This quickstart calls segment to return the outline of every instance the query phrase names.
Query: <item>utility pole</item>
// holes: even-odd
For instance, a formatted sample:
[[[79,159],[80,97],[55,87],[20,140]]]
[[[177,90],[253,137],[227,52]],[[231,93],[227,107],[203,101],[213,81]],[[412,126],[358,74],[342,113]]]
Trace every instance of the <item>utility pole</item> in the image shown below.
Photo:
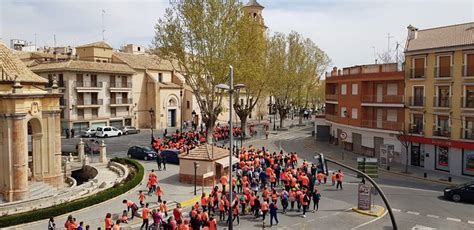
[[[400,45],[400,44],[397,40],[396,45],[396,56],[397,70],[399,69],[399,58],[398,49]]]
[[[390,39],[394,37],[389,34],[391,33],[387,33],[388,45],[387,49],[388,47],[387,51],[389,55],[390,52]]]
[[[106,13],[104,9],[102,9],[102,40],[105,41],[105,33],[104,18],[104,14]]]

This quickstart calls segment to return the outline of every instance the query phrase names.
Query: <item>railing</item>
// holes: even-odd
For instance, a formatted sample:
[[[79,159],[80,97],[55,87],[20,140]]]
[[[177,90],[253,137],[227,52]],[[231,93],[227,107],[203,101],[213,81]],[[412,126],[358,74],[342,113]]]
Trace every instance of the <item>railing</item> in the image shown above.
[[[362,102],[367,103],[404,103],[404,96],[402,95],[385,95],[381,96],[375,95],[363,95],[362,98]]]
[[[464,97],[462,97],[461,100],[461,108],[474,108],[474,98]]]
[[[133,102],[132,103],[132,98],[111,98],[110,100],[110,104],[132,104]]]
[[[451,107],[451,96],[447,96],[445,97],[434,97],[433,100],[433,106],[436,107]]]
[[[409,106],[419,106],[423,107],[425,104],[425,97],[409,97]]]
[[[337,115],[329,114],[325,114],[325,118],[328,120],[335,122],[338,122],[338,117]]]
[[[76,81],[75,83],[76,87],[89,87],[98,88],[102,88],[103,83],[102,82],[92,81]]]
[[[410,71],[410,78],[413,79],[421,79],[425,78],[426,72],[426,68],[411,68]]]
[[[463,75],[461,76],[466,77],[474,77],[474,66],[464,65],[463,66]]]
[[[403,130],[403,128],[404,124],[401,122],[381,121],[373,120],[362,120],[362,127],[370,128],[374,128],[388,130],[397,130],[395,131]]]
[[[450,65],[449,67],[436,67],[434,68],[435,78],[439,78],[440,79],[445,78],[449,78],[453,76],[453,69]]]
[[[110,88],[132,88],[132,82],[110,82]]]
[[[474,140],[474,129],[468,129],[464,128],[462,129],[461,130],[461,138],[463,139]]]
[[[325,96],[326,100],[330,100],[337,101],[338,99],[338,95],[336,94],[326,94]]]
[[[81,99],[83,100],[78,99],[77,101],[77,105],[102,105],[103,103],[103,99]]]
[[[445,128],[434,126],[433,129],[433,136],[447,137],[451,137],[451,129],[449,128]]]

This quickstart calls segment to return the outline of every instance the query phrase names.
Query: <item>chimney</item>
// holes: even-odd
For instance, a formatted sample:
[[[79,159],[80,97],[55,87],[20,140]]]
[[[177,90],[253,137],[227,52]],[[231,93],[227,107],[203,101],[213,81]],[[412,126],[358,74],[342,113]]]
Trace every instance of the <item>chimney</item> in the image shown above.
[[[415,27],[410,24],[407,28],[408,30],[408,40],[412,40],[417,38],[418,28]]]

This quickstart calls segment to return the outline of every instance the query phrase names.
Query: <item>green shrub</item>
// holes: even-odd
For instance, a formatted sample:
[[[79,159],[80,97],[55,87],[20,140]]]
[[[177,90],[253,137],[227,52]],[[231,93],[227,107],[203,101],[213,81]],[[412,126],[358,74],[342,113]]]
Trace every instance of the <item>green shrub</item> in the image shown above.
[[[142,181],[145,169],[141,164],[134,160],[122,158],[114,158],[113,161],[133,167],[133,169],[129,170],[129,175],[121,185],[113,187],[88,197],[64,203],[43,209],[39,209],[22,213],[0,217],[0,228],[46,219],[68,213],[97,204],[118,196],[132,189]]]

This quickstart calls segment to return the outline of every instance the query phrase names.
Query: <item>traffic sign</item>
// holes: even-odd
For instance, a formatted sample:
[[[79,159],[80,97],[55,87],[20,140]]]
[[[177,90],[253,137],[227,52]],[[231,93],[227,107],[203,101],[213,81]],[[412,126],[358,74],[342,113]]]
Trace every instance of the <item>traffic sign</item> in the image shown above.
[[[341,132],[340,134],[340,138],[343,140],[345,140],[347,137],[347,133],[345,132]]]

